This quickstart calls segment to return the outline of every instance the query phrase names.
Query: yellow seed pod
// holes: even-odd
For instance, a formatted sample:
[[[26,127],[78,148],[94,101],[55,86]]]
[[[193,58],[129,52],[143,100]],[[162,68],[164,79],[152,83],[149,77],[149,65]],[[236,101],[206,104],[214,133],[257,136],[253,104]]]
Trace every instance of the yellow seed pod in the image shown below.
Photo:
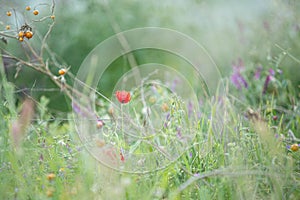
[[[25,41],[24,40],[24,38],[23,37],[19,37],[18,41],[19,40],[21,42]]]
[[[10,30],[11,26],[10,28],[10,25],[6,25],[6,30]]]
[[[32,10],[31,9],[31,7],[30,6],[26,6],[25,10],[26,9],[28,11]]]
[[[55,19],[55,15],[51,15],[50,17],[53,21]]]

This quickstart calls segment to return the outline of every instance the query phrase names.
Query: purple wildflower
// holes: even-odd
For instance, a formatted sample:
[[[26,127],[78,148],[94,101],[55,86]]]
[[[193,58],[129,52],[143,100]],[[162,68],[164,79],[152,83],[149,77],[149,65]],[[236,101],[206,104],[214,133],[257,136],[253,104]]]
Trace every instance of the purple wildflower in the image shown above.
[[[260,66],[258,67],[257,68],[255,72],[254,77],[257,81],[259,79],[261,74],[262,68],[262,66]]]
[[[192,102],[190,100],[188,103],[188,118],[190,118],[194,111]]]
[[[265,94],[267,90],[269,83],[271,80],[272,76],[270,75],[269,74],[266,78],[263,89],[263,94]]]
[[[40,154],[39,160],[42,161],[44,160],[43,154]]]
[[[166,116],[166,121],[164,123],[164,127],[167,128],[168,126],[168,121],[169,123],[171,116],[169,112]]]
[[[175,91],[176,88],[179,83],[179,80],[178,79],[174,79],[171,85],[171,91]]]
[[[275,75],[275,71],[271,68],[269,70],[269,75],[275,76],[273,75]]]
[[[293,27],[296,32],[300,31],[300,26],[297,24],[296,23]]]
[[[275,72],[271,67],[269,70],[269,75],[267,75],[264,85],[263,90],[263,94],[265,94],[267,90],[268,86],[271,80],[272,81],[274,78]]]
[[[182,137],[181,128],[179,127],[175,128],[177,129],[177,134],[178,138],[181,138]]]
[[[282,70],[281,69],[277,69],[277,73],[280,74],[282,74]]]
[[[202,115],[202,113],[201,112],[197,112],[197,116],[199,120],[200,119]]]
[[[76,149],[78,152],[82,151],[82,148],[80,147],[76,147]]]
[[[270,24],[266,21],[264,21],[263,24],[264,29],[269,32],[270,30]]]
[[[244,67],[244,65],[241,59],[239,59],[237,64],[233,63],[233,74],[231,76],[231,80],[233,84],[234,84],[237,89],[242,89],[242,87],[248,88],[246,87],[248,87],[248,83],[247,82],[244,78],[241,73],[241,71]]]
[[[91,108],[85,107],[82,106],[73,101],[72,103],[72,107],[75,113],[76,113],[81,116],[86,118],[89,117],[93,117],[98,118],[97,114],[94,112],[93,112]]]
[[[81,111],[80,107],[74,102],[72,102],[72,106],[73,110],[77,113],[80,113]]]
[[[72,150],[69,144],[67,143],[66,142],[66,147],[69,153],[72,154]]]
[[[245,29],[244,24],[239,20],[236,21],[238,26],[239,31],[243,34]]]
[[[157,85],[156,84],[152,84],[151,89],[153,93],[157,94]]]
[[[164,126],[165,129],[166,127],[167,129],[168,125],[165,121]]]
[[[203,99],[199,99],[198,104],[200,108],[204,106],[204,104]],[[199,120],[201,117],[201,113],[202,115],[201,111],[199,111],[196,113],[198,118]]]
[[[169,112],[166,117],[166,120],[169,121],[171,116]]]

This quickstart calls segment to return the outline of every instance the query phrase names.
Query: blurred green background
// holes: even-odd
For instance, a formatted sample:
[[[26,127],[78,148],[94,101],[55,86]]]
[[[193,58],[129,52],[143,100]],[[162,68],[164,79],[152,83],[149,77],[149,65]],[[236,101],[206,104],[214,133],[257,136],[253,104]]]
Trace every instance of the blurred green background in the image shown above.
[[[230,0],[226,1],[218,0],[166,0],[162,1],[152,0],[145,1],[137,0],[89,0],[85,1],[73,0],[56,0],[55,14],[56,18],[56,24],[48,41],[49,46],[58,56],[60,61],[67,66],[71,66],[71,72],[75,74],[83,61],[88,54],[97,44],[118,32],[140,27],[161,27],[173,29],[188,35],[203,45],[208,51],[220,69],[223,76],[228,77],[232,70],[231,66],[233,62],[241,58],[247,67],[257,67],[258,65],[271,66],[273,62],[281,51],[276,44],[286,49],[297,58],[300,58],[300,2],[295,0],[260,0],[246,1]],[[14,79],[15,67],[11,67],[8,71],[10,80],[21,87],[53,88],[54,86],[47,78],[31,70],[22,69],[18,77]],[[126,59],[120,58],[111,65],[101,83],[101,91],[106,95],[110,95],[117,80],[130,68]],[[280,67],[286,76],[292,80],[296,88],[300,83],[299,63],[286,56]],[[157,52],[140,51],[133,53],[139,64],[147,63],[153,58],[157,62],[171,65],[178,61],[172,60],[167,56],[157,56]],[[50,1],[1,1],[1,31],[7,19],[2,15],[8,8],[24,9],[27,4],[33,6],[41,2],[52,2]],[[65,99],[60,91],[44,93],[51,98],[51,107],[55,110],[68,110],[69,106],[64,103]],[[22,52],[17,41],[9,41],[8,45],[0,44],[5,48],[22,57]],[[36,27],[42,35],[48,28],[48,23],[37,23]],[[49,7],[40,8],[41,16],[44,10],[48,12]],[[43,92],[36,92],[35,96],[40,96]]]

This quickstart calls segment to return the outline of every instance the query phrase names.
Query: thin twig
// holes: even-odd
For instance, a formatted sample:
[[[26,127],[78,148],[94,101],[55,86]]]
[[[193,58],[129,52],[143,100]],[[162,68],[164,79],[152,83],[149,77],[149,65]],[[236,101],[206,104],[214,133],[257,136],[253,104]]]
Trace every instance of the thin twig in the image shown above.
[[[9,35],[2,32],[0,32],[0,36],[7,37],[8,38],[17,39],[15,36]]]
[[[40,57],[43,58],[43,55],[46,44],[46,40],[47,40],[55,24],[55,21],[53,21],[49,27],[47,32],[44,37],[42,41],[40,52]]]

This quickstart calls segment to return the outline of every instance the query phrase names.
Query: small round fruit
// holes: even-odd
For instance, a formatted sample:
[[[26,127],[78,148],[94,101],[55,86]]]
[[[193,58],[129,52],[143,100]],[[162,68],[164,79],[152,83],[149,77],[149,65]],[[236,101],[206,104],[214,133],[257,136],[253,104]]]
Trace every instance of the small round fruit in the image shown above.
[[[32,10],[31,9],[31,7],[30,6],[26,6],[25,10],[26,9],[28,11]]]
[[[21,42],[25,41],[24,40],[24,38],[23,37],[19,37],[18,41],[19,40]]]
[[[6,14],[7,16],[11,16],[12,14],[12,12],[11,11],[7,11]]]
[[[24,37],[25,34],[24,31],[19,31],[18,36],[20,37]]]
[[[39,11],[38,10],[34,10],[33,13],[34,15],[38,15],[39,13]]]
[[[47,175],[47,179],[50,181],[54,179],[55,179],[56,175],[53,173],[51,173]]]
[[[66,69],[61,69],[58,71],[59,75],[65,75],[66,71]]]
[[[296,151],[300,150],[299,149],[299,145],[298,144],[294,144],[292,145],[291,145],[290,149],[295,152]]]
[[[50,17],[53,21],[55,19],[55,15],[51,15]]]
[[[29,39],[32,38],[33,34],[31,31],[26,31],[25,33],[25,37]]]
[[[11,26],[10,28],[10,25],[6,25],[6,30],[10,30]]]

